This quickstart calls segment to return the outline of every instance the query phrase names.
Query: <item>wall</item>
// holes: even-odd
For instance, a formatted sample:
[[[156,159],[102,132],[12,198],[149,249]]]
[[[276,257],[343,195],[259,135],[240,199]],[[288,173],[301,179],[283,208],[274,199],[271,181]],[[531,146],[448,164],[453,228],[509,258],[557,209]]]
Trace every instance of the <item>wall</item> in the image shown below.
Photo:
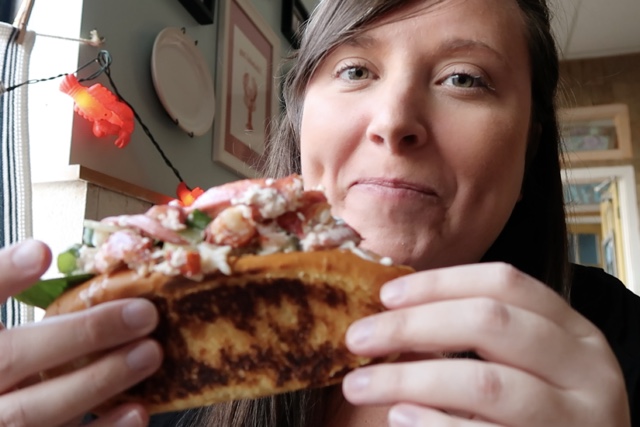
[[[633,165],[636,171],[636,186],[640,190],[640,124],[640,61],[640,54],[628,55],[593,59],[565,61],[561,64],[561,75],[563,90],[560,99],[561,106],[569,108],[583,106],[618,103],[623,103],[629,105],[632,144],[634,156],[632,160],[618,161],[606,160],[582,164],[579,166],[600,166]]]
[[[153,86],[150,71],[150,61],[153,43],[157,34],[166,26],[185,27],[188,35],[198,41],[198,46],[215,77],[216,69],[217,24],[198,25],[177,0],[66,0],[62,2],[35,2],[30,29],[40,33],[77,37],[88,37],[91,30],[96,29],[107,39],[103,48],[109,51],[113,59],[111,74],[122,96],[132,104],[149,128],[163,150],[190,186],[207,187],[240,178],[235,174],[212,161],[212,142],[213,128],[203,136],[191,138],[173,124],[159,102]],[[72,113],[70,100],[61,100],[57,81],[32,86],[32,92],[39,92],[37,100],[30,96],[32,132],[32,162],[37,173],[56,167],[61,163],[81,165],[165,195],[173,196],[178,182],[138,124],[130,144],[122,150],[93,136],[90,123]],[[42,50],[35,50],[32,63],[38,60],[35,56],[48,54],[46,72],[40,71],[36,77],[45,77],[71,71],[96,57],[98,49],[87,45],[75,46],[70,42],[53,42],[39,37],[36,43]],[[288,52],[289,44],[280,32],[280,17],[282,0],[249,0],[281,39],[283,56]],[[52,17],[55,10],[65,10],[69,14]],[[310,10],[318,0],[305,0],[306,5]],[[107,76],[101,76],[98,81],[109,87]],[[73,120],[69,130],[62,123]],[[71,50],[72,64],[68,59]]]

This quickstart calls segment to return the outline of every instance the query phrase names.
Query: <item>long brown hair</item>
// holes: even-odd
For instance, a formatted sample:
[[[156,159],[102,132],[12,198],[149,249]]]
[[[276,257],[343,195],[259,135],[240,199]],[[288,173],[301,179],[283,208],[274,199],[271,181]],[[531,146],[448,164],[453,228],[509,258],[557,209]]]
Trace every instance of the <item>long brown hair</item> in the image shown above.
[[[566,298],[569,292],[566,277],[568,269],[566,233],[560,164],[560,142],[555,103],[559,69],[557,49],[551,33],[549,9],[546,0],[516,0],[526,21],[531,68],[532,117],[522,200],[518,203],[504,229],[485,255],[482,261],[501,261],[509,263],[542,281]],[[301,40],[300,49],[293,54],[292,66],[284,77],[283,94],[285,108],[274,129],[263,172],[265,176],[282,177],[300,171],[300,128],[303,103],[307,86],[315,71],[329,53],[349,39],[371,28],[384,17],[424,0],[322,0],[313,13]],[[250,401],[240,401],[214,406],[200,413],[195,425],[246,427],[320,427],[329,389],[291,393]],[[429,5],[443,0],[434,0]]]

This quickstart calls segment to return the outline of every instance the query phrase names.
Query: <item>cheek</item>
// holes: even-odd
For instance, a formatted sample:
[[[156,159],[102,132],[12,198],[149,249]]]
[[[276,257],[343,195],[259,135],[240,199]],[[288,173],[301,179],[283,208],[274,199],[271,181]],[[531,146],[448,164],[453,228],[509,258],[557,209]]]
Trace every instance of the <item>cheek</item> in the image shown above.
[[[529,131],[529,123],[526,115],[514,115],[513,110],[502,112],[479,113],[476,117],[469,117],[469,126],[452,125],[440,130],[444,136],[448,134],[450,143],[442,146],[444,156],[451,160],[452,165],[463,184],[482,186],[496,186],[500,188],[520,188],[522,178]]]
[[[528,139],[529,124],[526,116],[517,117],[512,114],[493,114],[489,116],[482,116],[473,121],[476,126],[466,126],[452,127],[445,131],[450,135],[456,135],[456,143],[442,145],[443,154],[456,176],[457,190],[450,214],[456,229],[460,228],[466,232],[480,234],[476,239],[485,242],[487,246],[493,241],[508,219],[520,195],[524,173],[525,156]]]
[[[363,121],[357,117],[357,111],[328,96],[310,88],[305,99],[301,123],[301,170],[307,187],[324,186],[330,199],[330,201],[341,171],[351,159],[356,146],[360,127],[356,124]]]
[[[305,187],[309,188],[316,187],[319,183],[323,168],[323,163],[316,149],[318,145],[316,139],[311,137],[314,133],[309,130],[314,128],[314,123],[309,123],[304,118],[306,114],[303,118],[301,126],[301,139],[300,143],[301,159],[301,173],[304,179]]]
[[[304,101],[301,122],[300,134],[301,170],[305,183],[306,187],[314,187],[318,185],[323,172],[323,161],[320,154],[319,148],[319,144],[323,130],[321,125],[320,114],[323,114],[321,106],[317,102],[313,102],[313,91],[309,90]]]

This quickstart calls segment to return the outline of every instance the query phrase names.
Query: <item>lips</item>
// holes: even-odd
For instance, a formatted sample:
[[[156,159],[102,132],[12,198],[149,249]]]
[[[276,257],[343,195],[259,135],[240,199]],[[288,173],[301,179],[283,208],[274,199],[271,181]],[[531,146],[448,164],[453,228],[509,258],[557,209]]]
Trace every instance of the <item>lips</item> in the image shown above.
[[[399,178],[382,178],[375,177],[371,178],[367,178],[359,179],[353,182],[349,187],[366,186],[379,189],[380,190],[387,190],[392,191],[396,190],[403,191],[401,190],[416,192],[428,196],[435,197],[439,196],[437,192],[434,188],[424,184]]]

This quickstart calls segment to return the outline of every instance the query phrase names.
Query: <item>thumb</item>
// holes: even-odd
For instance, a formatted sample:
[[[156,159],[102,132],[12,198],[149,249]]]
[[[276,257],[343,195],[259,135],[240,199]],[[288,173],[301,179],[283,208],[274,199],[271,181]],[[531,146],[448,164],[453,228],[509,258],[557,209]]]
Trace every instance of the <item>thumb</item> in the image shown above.
[[[46,271],[51,262],[52,255],[48,246],[38,240],[28,239],[10,246],[0,249],[0,302],[4,302],[9,296],[16,294],[25,289],[39,279],[42,274]]]

